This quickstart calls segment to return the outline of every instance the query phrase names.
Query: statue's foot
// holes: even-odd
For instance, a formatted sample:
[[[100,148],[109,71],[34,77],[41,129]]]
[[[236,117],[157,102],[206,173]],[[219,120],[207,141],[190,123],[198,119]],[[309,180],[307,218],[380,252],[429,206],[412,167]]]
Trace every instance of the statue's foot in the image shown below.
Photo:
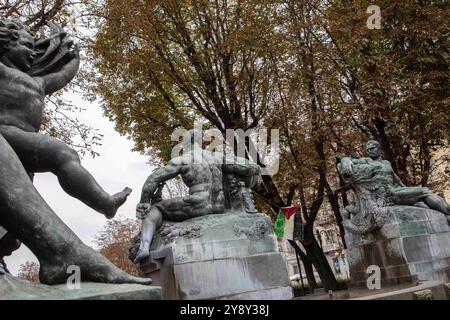
[[[127,198],[131,193],[132,191],[133,190],[127,187],[121,192],[117,193],[112,196],[112,203],[111,207],[106,210],[104,214],[105,215],[107,219],[113,219],[116,214],[119,207],[124,204],[127,199]]]
[[[139,264],[143,262],[149,258],[150,254],[149,250],[141,249],[140,248],[136,256],[136,257],[133,262],[136,264]]]
[[[75,258],[66,258],[62,257],[58,259],[53,260],[52,263],[41,262],[40,271],[39,275],[41,283],[51,285],[67,283],[69,279],[76,279],[75,273],[78,269],[80,273],[80,280],[83,282],[93,282],[117,284],[133,284],[150,285],[153,281],[149,278],[142,278],[133,276],[121,270],[100,254],[89,248],[89,247],[75,249]]]

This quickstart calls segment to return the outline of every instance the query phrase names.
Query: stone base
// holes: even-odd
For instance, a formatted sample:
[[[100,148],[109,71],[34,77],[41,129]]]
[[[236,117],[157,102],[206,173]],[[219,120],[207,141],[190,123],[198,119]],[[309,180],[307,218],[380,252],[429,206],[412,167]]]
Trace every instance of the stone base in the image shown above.
[[[381,271],[381,286],[387,286],[398,285],[417,281],[434,280],[450,282],[450,229],[446,216],[433,210],[409,206],[394,206],[388,221],[380,230],[364,235],[353,235],[347,232],[346,241],[349,248],[347,254],[350,268],[351,286],[356,287],[364,287],[368,278],[367,269],[370,265],[379,266]]]
[[[385,286],[380,289],[370,290],[366,288],[352,288],[348,290],[344,290],[334,291],[331,299],[329,295],[324,292],[318,295],[311,295],[294,298],[295,300],[376,300],[450,300],[450,283],[444,283],[441,281],[424,281],[417,284],[406,284],[394,286]]]
[[[285,258],[278,250],[277,242],[272,230],[271,220],[262,214],[228,213],[217,215],[209,215],[163,226],[154,240],[151,253],[152,259],[140,267],[143,276],[151,277],[154,284],[163,286],[163,299],[255,299],[260,300],[269,299],[291,299],[292,295]],[[161,236],[167,228],[179,230],[180,236],[169,238]]]
[[[71,290],[65,285],[47,286],[49,285],[36,284],[16,278],[8,274],[0,274],[0,300],[161,300],[161,288],[154,286],[148,286],[133,284],[114,284],[92,283],[81,283],[81,288]]]
[[[350,294],[350,300],[450,300],[450,292],[449,288],[450,284],[446,284],[440,281],[424,281],[414,286],[412,286],[405,288],[400,289],[390,288],[386,292],[378,293],[376,289],[369,294],[367,293],[359,297],[355,298],[351,298]],[[356,293],[351,293],[354,295]]]

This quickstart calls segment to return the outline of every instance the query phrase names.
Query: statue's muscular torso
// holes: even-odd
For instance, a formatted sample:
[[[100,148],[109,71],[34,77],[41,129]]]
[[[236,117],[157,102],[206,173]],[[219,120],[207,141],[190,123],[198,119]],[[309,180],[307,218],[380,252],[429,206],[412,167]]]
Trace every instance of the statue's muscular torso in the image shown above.
[[[39,78],[34,78],[21,71],[7,67],[4,64],[0,63],[0,96],[0,125],[8,125],[16,127],[29,132],[37,132],[41,125],[43,116],[44,102],[45,95],[42,80]]]
[[[175,160],[180,168],[179,173],[183,181],[189,189],[189,194],[181,198],[175,198],[168,200],[168,205],[165,211],[174,211],[172,209],[180,210],[192,217],[206,214],[223,212],[225,203],[222,185],[222,173],[217,162],[208,152],[202,151],[203,155],[202,161],[198,163],[192,163],[193,159],[193,154],[188,154]]]
[[[212,197],[217,197],[217,193],[222,194],[222,174],[218,167],[218,164],[206,154],[204,154],[203,161],[200,163],[192,164],[191,157],[186,157],[189,159],[184,159],[180,174],[183,181],[189,189],[190,197],[210,199],[212,193],[216,193],[216,195]]]

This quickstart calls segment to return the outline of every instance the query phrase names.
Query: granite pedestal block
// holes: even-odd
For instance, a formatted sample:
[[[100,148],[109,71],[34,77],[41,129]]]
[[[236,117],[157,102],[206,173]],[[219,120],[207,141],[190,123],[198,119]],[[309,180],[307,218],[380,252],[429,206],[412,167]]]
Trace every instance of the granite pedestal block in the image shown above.
[[[450,282],[450,228],[446,216],[439,212],[433,210],[410,206],[395,206],[391,208],[388,220],[380,230],[364,235],[346,234],[346,242],[348,246],[347,256],[350,268],[351,285],[357,287],[366,286],[368,276],[367,269],[370,265],[379,266],[381,271],[381,286],[397,285],[405,283],[412,283],[418,280],[430,280]]]
[[[163,299],[256,299],[260,300],[269,299],[291,299],[292,295],[285,258],[278,250],[277,242],[272,230],[271,220],[263,214],[227,213],[195,218],[177,223],[163,224],[153,241],[151,259],[140,267],[143,276],[151,277],[154,284],[163,286]],[[166,236],[168,229],[172,235]]]

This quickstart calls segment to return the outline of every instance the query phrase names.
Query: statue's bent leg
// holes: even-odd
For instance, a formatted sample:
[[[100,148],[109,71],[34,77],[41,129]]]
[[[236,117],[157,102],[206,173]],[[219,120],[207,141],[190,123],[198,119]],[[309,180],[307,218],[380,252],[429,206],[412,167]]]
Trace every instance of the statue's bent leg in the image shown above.
[[[402,205],[408,205],[412,206],[424,200],[430,193],[429,189],[421,187],[402,187],[398,188],[392,188],[392,197],[395,204]]]
[[[414,205],[422,201],[430,208],[450,216],[450,206],[444,199],[433,193],[427,188],[421,187],[402,187],[404,188],[393,189],[394,203],[401,205]]]
[[[149,257],[150,253],[150,248],[154,234],[155,234],[156,229],[160,227],[162,222],[162,213],[158,207],[152,206],[149,213],[145,218],[142,223],[141,240],[138,252],[135,259],[134,258],[134,263],[139,263],[145,260]]]
[[[62,187],[68,194],[80,200],[92,208],[103,214],[108,218],[112,218],[131,192],[131,189],[128,188],[112,196],[105,192],[90,173],[82,166],[77,152],[70,148],[62,142],[49,136],[37,133],[26,132],[14,127],[8,126],[0,126],[0,132],[5,138],[17,154],[24,165],[29,170],[35,172],[52,172],[57,176]]]
[[[423,201],[427,204],[426,205],[430,207],[430,208],[450,216],[450,205],[442,198],[435,194],[433,194],[425,197]]]
[[[36,255],[40,263],[40,279],[42,283],[49,284],[65,283],[68,277],[67,270],[69,266],[74,265],[80,268],[82,281],[114,283],[129,283],[150,284],[151,280],[131,276],[116,267],[102,255],[85,245],[56,215],[42,198],[31,182],[19,159],[2,135],[0,137],[0,224],[19,238]]]
[[[191,218],[207,214],[212,212],[212,209],[208,202],[208,198],[205,200],[202,198],[195,197],[188,195],[189,196],[174,198],[163,200],[155,204],[162,211],[164,215],[164,219],[175,222],[181,222]]]
[[[175,198],[162,200],[152,205],[150,211],[143,221],[141,233],[141,240],[138,253],[136,254],[136,258],[134,259],[134,263],[139,263],[144,261],[149,257],[151,244],[156,230],[161,226],[163,219],[178,222],[183,221],[192,217],[192,205],[184,200],[190,196],[182,198]]]

